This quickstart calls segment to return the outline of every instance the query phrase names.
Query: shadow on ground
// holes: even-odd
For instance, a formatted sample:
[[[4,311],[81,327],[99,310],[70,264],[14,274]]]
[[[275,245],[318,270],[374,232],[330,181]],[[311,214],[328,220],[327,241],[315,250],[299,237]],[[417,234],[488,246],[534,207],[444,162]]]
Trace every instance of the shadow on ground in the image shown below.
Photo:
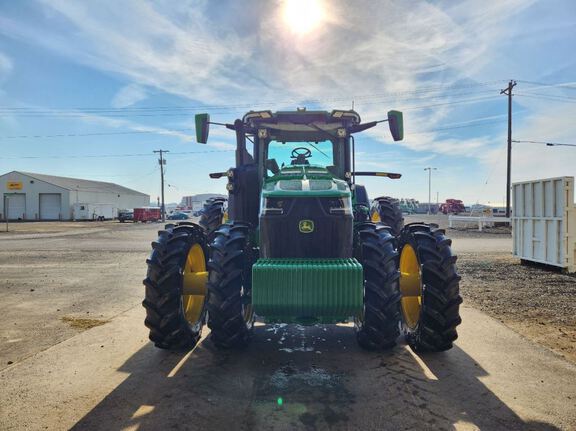
[[[211,430],[360,429],[364,430],[441,429],[463,429],[551,430],[558,429],[548,424],[523,421],[479,381],[485,373],[466,353],[457,347],[446,353],[417,357],[402,345],[385,354],[364,352],[357,347],[351,328],[340,326],[301,327],[297,325],[283,326],[256,327],[251,346],[243,351],[221,352],[213,349],[210,342],[205,340],[193,351],[187,354],[176,354],[159,350],[149,344],[133,355],[121,368],[129,377],[75,425],[74,430],[108,430],[113,429],[164,430],[168,429]]]

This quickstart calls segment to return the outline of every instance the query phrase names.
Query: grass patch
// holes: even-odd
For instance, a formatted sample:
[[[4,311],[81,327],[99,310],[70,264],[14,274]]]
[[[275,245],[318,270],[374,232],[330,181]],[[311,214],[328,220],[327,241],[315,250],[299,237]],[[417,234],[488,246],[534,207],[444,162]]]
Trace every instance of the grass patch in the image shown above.
[[[103,325],[109,322],[108,320],[90,319],[83,318],[79,318],[64,316],[61,320],[66,323],[67,323],[73,328],[79,330],[87,330],[99,326]]]

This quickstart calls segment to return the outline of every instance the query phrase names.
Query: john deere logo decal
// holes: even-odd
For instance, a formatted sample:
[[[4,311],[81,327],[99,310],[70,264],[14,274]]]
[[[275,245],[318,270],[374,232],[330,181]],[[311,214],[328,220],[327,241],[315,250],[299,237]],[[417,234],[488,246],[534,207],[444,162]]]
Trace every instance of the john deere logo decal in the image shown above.
[[[310,233],[314,231],[314,222],[311,220],[301,220],[299,223],[299,229],[301,233]]]

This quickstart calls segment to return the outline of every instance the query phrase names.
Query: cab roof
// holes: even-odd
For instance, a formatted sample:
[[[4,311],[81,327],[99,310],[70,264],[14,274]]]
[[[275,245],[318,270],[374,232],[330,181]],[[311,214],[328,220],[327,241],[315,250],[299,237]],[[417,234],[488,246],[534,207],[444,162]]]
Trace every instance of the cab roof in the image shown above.
[[[324,141],[338,138],[337,131],[341,128],[347,128],[353,125],[360,124],[361,120],[359,114],[352,110],[316,111],[308,111],[304,109],[299,109],[295,111],[280,111],[276,112],[266,111],[251,111],[244,115],[243,122],[247,132],[255,134],[261,129],[267,129],[270,139],[283,142]]]

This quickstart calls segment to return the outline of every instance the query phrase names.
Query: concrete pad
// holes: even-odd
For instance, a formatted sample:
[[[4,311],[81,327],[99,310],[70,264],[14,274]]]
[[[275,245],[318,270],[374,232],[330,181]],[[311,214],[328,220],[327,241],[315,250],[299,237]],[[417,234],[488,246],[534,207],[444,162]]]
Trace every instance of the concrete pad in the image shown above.
[[[441,354],[416,356],[404,344],[387,353],[370,353],[360,350],[356,345],[352,328],[348,326],[318,326],[278,325],[257,327],[250,347],[242,351],[216,352],[205,339],[192,352],[176,354],[155,349],[147,340],[143,309],[138,306],[119,316],[109,323],[89,330],[1,371],[0,421],[4,430],[30,429],[129,430],[188,429],[194,430],[311,429],[469,429],[544,430],[576,428],[576,367],[545,349],[531,343],[493,319],[474,309],[464,308],[460,337],[454,349]]]

